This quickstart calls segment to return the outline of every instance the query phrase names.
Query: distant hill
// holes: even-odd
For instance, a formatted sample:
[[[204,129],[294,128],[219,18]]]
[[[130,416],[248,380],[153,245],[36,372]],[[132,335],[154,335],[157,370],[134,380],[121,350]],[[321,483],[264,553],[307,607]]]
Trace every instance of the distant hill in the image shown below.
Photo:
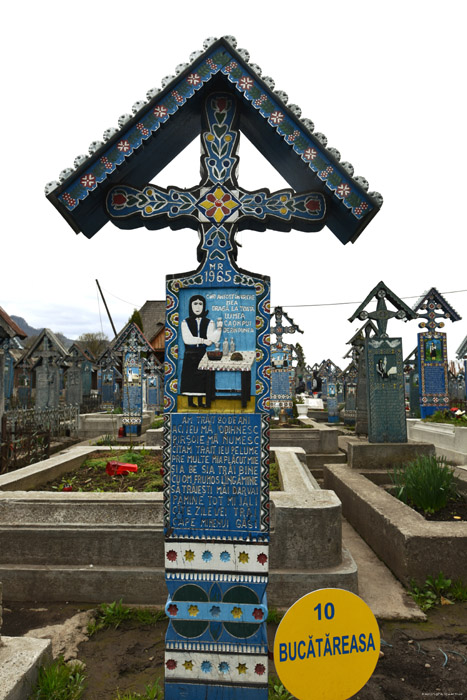
[[[10,317],[28,336],[37,336],[42,332],[43,328],[34,328],[28,324],[24,318],[11,314]],[[72,345],[74,341],[65,337],[60,333],[56,333],[67,349]]]

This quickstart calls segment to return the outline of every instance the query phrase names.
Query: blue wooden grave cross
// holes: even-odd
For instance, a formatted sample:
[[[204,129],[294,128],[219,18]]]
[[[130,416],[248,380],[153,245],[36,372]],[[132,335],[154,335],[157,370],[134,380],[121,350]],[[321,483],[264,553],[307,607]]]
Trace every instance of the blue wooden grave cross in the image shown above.
[[[242,189],[237,182],[240,111],[239,102],[229,93],[218,93],[207,96],[203,111],[201,184],[187,190],[173,187],[166,189],[150,184],[139,189],[121,184],[108,191],[106,205],[110,218],[118,227],[131,228],[143,225],[150,229],[191,227],[198,230],[200,239],[197,251],[199,269],[171,280],[168,287],[165,401],[165,412],[170,414],[164,441],[170,453],[164,457],[166,488],[166,580],[170,595],[166,610],[171,620],[166,639],[166,697],[171,699],[189,692],[195,697],[230,698],[267,698],[266,594],[269,530],[267,472],[267,397],[269,393],[262,380],[269,374],[269,285],[265,278],[256,280],[236,267],[237,249],[236,232],[245,228],[316,231],[325,225],[327,203],[323,194],[310,192],[298,194],[288,188],[271,194],[266,188],[252,192]],[[238,334],[240,363],[250,363],[247,371],[241,371],[242,418],[237,408],[228,414],[224,404],[219,414],[195,416],[182,412],[183,368],[179,377],[174,358],[187,357],[186,341],[180,339],[179,327],[184,315],[177,285],[188,293],[201,292],[204,300],[215,297],[217,310],[236,297],[245,312],[252,298],[263,299],[244,326],[245,334]],[[239,468],[225,465],[225,447],[219,447],[219,455],[206,456],[206,448],[194,446],[186,459],[179,456],[189,438],[206,430],[206,440],[223,442],[226,420],[239,431],[256,436],[254,449],[240,440],[235,450],[252,450],[249,465],[252,497],[245,498],[231,494],[226,470]],[[205,376],[210,388],[197,405],[210,412],[211,394],[215,403],[226,375],[235,373],[235,352],[225,349],[222,364],[203,359],[192,371]],[[177,493],[177,483],[203,483],[210,469],[222,483],[217,509],[211,507],[211,498],[218,499],[215,489],[188,499],[183,491]],[[262,339],[251,347],[245,343],[258,332]],[[221,324],[214,332],[219,346],[220,330]],[[219,386],[213,384],[213,378],[221,374]],[[241,470],[234,478],[243,483]],[[239,463],[232,450],[231,463]],[[191,395],[187,406],[194,407]]]
[[[448,319],[455,322],[461,319],[459,315],[437,289],[433,287],[422,295],[415,305],[413,310],[417,312],[417,316],[424,320],[419,323],[419,327],[425,330],[417,335],[418,341],[418,363],[421,418],[425,418],[440,410],[448,410],[449,408],[447,338],[446,333],[438,331],[446,324],[439,318]]]

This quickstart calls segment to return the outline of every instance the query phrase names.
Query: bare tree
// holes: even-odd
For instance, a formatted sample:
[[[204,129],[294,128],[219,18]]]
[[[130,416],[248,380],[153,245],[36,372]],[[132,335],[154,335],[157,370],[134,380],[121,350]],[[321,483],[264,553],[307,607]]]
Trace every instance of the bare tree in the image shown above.
[[[84,333],[80,335],[77,341],[87,349],[97,358],[105,349],[108,346],[109,342],[107,335],[101,332],[90,332],[88,333]]]

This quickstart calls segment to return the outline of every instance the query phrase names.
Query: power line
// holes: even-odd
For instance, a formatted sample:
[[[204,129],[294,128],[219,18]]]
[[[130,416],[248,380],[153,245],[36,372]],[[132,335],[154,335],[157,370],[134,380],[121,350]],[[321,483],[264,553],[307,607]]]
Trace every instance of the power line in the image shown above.
[[[320,307],[342,305],[350,305],[361,304],[363,301],[349,301],[345,302],[322,303],[318,304],[281,304],[280,306],[289,308],[310,307]],[[467,288],[466,290],[457,290],[446,292],[439,292],[443,295],[447,295],[450,294],[467,292]],[[417,295],[413,296],[400,297],[403,300],[414,299],[418,299],[423,295]]]
[[[121,301],[124,303],[126,303],[134,308],[138,308],[138,304],[130,302],[119,297],[110,292],[108,289],[104,288],[103,289],[109,294],[120,301]]]

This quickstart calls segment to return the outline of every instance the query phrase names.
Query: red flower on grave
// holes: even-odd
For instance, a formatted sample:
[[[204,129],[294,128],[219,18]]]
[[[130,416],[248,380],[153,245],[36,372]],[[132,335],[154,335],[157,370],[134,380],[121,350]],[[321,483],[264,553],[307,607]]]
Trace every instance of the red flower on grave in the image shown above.
[[[261,620],[264,618],[264,614],[262,610],[258,608],[255,608],[253,612],[253,617],[257,620]]]
[[[112,206],[122,206],[126,203],[127,199],[126,195],[124,193],[118,192],[112,194]]]
[[[173,670],[176,668],[177,664],[177,663],[174,659],[170,659],[166,661],[166,666],[168,670]]]
[[[262,675],[265,673],[265,669],[266,670],[264,665],[259,663],[260,664],[256,664],[255,669],[255,673],[258,675]]]
[[[176,561],[177,557],[177,553],[173,550],[170,550],[166,555],[168,560],[171,561]]]
[[[177,605],[173,604],[170,604],[167,609],[167,613],[168,612],[170,616],[176,616],[178,612],[178,608]]]
[[[266,562],[268,558],[266,554],[262,553],[260,553],[257,557],[257,561],[262,565],[264,565]]]

